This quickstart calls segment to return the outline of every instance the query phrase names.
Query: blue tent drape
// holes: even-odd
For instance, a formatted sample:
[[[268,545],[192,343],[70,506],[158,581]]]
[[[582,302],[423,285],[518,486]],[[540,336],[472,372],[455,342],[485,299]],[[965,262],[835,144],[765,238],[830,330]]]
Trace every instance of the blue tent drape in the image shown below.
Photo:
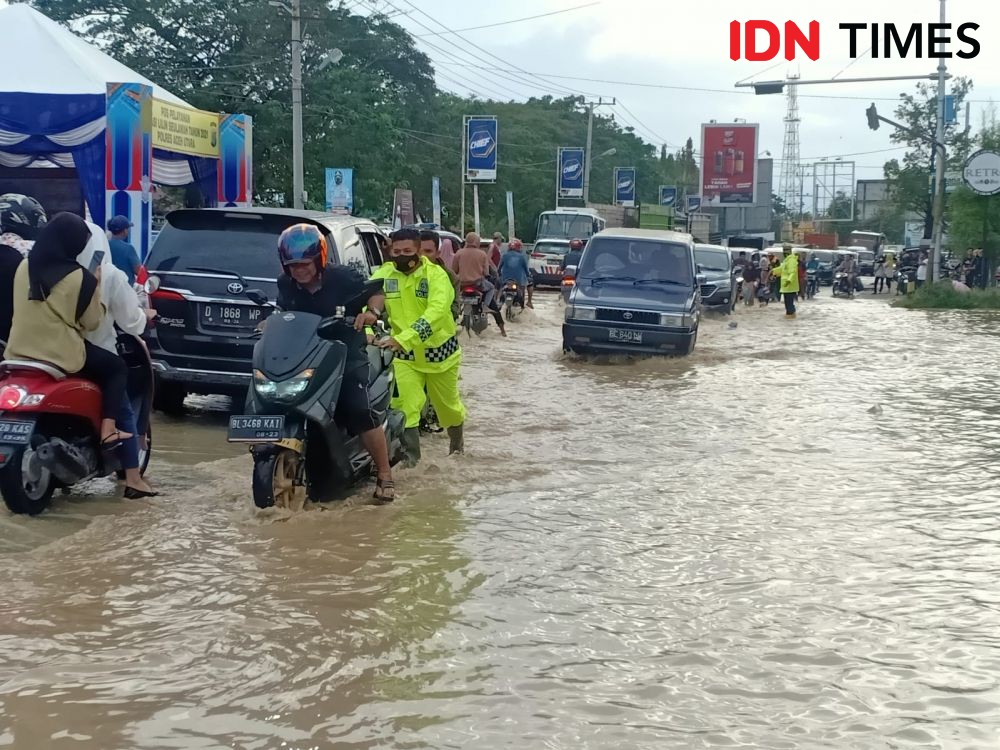
[[[204,206],[213,207],[218,204],[218,160],[198,157],[189,157],[188,161],[194,179],[204,198]]]
[[[106,189],[105,176],[106,146],[105,135],[103,134],[82,145],[71,150],[84,198],[89,208],[92,220],[97,226],[105,227],[108,217],[106,217]]]

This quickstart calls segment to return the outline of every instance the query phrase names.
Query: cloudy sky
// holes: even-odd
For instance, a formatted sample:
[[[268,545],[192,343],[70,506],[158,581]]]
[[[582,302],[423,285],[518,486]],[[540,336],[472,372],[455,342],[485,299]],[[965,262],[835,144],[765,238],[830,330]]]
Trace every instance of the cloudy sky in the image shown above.
[[[761,149],[781,159],[786,97],[757,95],[733,88],[737,80],[773,80],[797,69],[803,79],[818,79],[929,74],[936,70],[937,59],[871,59],[870,55],[851,63],[848,32],[839,30],[839,23],[930,23],[939,21],[939,0],[840,0],[830,3],[806,3],[789,0],[718,0],[710,3],[670,4],[657,0],[505,0],[499,3],[470,3],[465,0],[347,0],[356,12],[367,13],[377,6],[415,34],[436,65],[441,87],[463,93],[478,89],[483,96],[506,97],[574,92],[617,97],[619,105],[612,110],[623,123],[633,125],[644,139],[677,147],[690,135],[697,141],[701,122],[741,118],[760,123]],[[875,133],[867,128],[864,111],[874,99],[881,113],[890,117],[900,90],[910,90],[915,81],[800,86],[801,156],[807,160],[827,156],[856,160],[858,179],[880,177],[884,160],[902,152],[892,149],[885,126]],[[794,63],[750,63],[729,60],[729,22],[751,18],[795,22],[804,28],[815,19],[821,26],[821,54],[815,63],[803,55]],[[948,13],[951,23],[977,22],[981,28],[973,33],[983,48],[977,58],[948,60],[949,72],[974,79],[972,122],[975,129],[991,99],[1000,101],[1000,5],[986,0],[948,0]],[[571,8],[576,10],[522,22],[503,22]],[[473,46],[480,67],[461,53]],[[863,34],[858,53],[867,51],[871,41]],[[489,24],[503,24],[495,27],[460,31]],[[463,38],[443,31],[458,30]]]

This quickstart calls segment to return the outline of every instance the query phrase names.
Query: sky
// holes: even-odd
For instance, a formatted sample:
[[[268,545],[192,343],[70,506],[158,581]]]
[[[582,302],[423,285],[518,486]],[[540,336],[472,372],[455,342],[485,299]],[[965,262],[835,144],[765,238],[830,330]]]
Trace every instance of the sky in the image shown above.
[[[926,75],[936,72],[938,60],[928,58],[850,59],[848,32],[838,29],[840,23],[894,23],[908,28],[911,23],[937,23],[940,16],[939,0],[839,0],[829,3],[804,3],[799,0],[720,0],[703,4],[669,4],[658,0],[509,0],[493,3],[471,3],[458,0],[346,0],[355,12],[368,13],[376,6],[414,34],[435,63],[440,87],[464,94],[477,89],[484,96],[525,99],[529,95],[581,93],[617,98],[617,106],[603,109],[649,142],[678,148],[691,136],[699,149],[700,125],[712,119],[727,123],[739,117],[760,124],[760,152],[769,151],[776,160],[776,181],[781,163],[786,99],[783,95],[755,96],[750,89],[734,89],[736,81],[779,79],[797,71],[802,79]],[[916,81],[799,86],[800,155],[807,163],[825,157],[856,161],[857,179],[880,179],[884,161],[904,153],[890,142],[888,126],[872,132],[867,126],[865,110],[875,100],[880,113],[891,118],[900,91],[912,91]],[[974,60],[947,59],[949,73],[973,79],[971,121],[975,131],[992,99],[1000,102],[1000,4],[986,0],[947,0],[947,18],[954,24],[977,22],[981,51]],[[821,47],[817,62],[800,54],[796,62],[733,62],[729,56],[729,22],[754,18],[782,24],[790,19],[805,29],[812,20],[820,23]],[[504,22],[574,8],[543,18],[512,23]],[[479,62],[455,58],[473,47]],[[871,41],[863,31],[858,53],[865,53]],[[489,24],[503,24],[496,27],[461,31]],[[953,42],[953,52],[966,48]]]

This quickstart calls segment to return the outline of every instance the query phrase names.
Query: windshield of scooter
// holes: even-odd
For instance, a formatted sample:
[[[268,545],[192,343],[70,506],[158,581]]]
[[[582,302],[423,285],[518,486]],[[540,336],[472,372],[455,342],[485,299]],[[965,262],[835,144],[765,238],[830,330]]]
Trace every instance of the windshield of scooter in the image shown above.
[[[317,315],[299,312],[277,312],[267,319],[262,337],[255,348],[253,362],[254,369],[259,370],[270,380],[280,380],[294,376],[309,368],[317,369],[321,362],[325,371],[336,362],[345,360],[347,352],[346,345],[319,335],[320,324],[324,319]]]

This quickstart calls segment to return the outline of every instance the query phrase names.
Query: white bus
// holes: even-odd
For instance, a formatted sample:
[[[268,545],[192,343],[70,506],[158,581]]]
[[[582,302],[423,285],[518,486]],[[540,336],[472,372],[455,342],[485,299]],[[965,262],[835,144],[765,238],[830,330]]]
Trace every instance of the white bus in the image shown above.
[[[592,236],[605,228],[606,222],[595,210],[587,208],[569,208],[563,207],[555,210],[542,212],[538,219],[536,235],[536,241],[544,239],[559,239],[570,240],[578,238],[587,241]]]

